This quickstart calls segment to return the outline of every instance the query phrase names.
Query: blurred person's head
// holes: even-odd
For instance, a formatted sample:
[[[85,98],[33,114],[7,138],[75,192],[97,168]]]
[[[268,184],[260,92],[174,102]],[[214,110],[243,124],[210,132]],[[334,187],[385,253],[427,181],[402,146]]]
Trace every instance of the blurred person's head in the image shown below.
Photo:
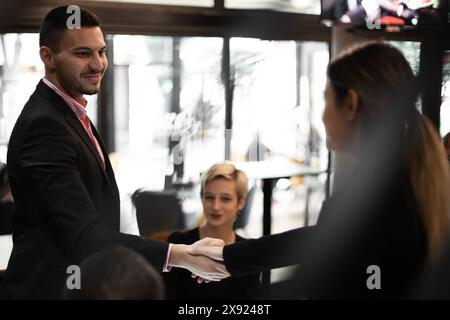
[[[449,206],[448,200],[450,181],[447,163],[438,133],[429,120],[418,112],[415,106],[418,91],[416,80],[410,66],[400,51],[394,47],[380,42],[371,42],[350,49],[339,56],[329,64],[327,72],[328,79],[325,94],[325,108],[323,117],[327,138],[327,145],[332,151],[348,152],[358,157],[361,150],[370,150],[376,138],[384,134],[384,140],[391,140],[397,143],[394,148],[400,151],[398,156],[404,158],[404,165],[409,175],[416,200],[421,212],[427,235],[429,254],[434,256],[440,247],[447,231]],[[383,152],[388,152],[386,148],[378,148],[380,159],[385,159]],[[391,141],[384,141],[385,146]]]
[[[248,179],[245,173],[241,170],[237,170],[233,164],[225,163],[218,163],[210,167],[207,172],[203,175],[201,183],[201,194],[204,216],[208,225],[217,227],[227,225],[232,228],[234,221],[245,203],[248,189]]]
[[[446,153],[448,159],[450,162],[450,132],[446,134],[443,139],[443,143]]]
[[[161,276],[142,256],[128,248],[121,246],[115,246],[98,252],[85,259],[80,265],[81,277],[81,289],[71,289],[65,288],[63,294],[63,299],[84,300],[161,300],[165,298],[165,287]]]
[[[41,24],[39,42],[41,59],[45,64],[46,78],[58,87],[66,92],[75,99],[81,99],[82,95],[86,94],[90,95],[98,93],[100,89],[100,83],[108,65],[106,54],[106,46],[102,32],[100,28],[100,19],[93,13],[88,10],[80,8],[79,12],[68,10],[68,6],[63,6],[52,9],[46,16]],[[72,26],[78,21],[73,19],[73,15],[79,13],[79,26]]]

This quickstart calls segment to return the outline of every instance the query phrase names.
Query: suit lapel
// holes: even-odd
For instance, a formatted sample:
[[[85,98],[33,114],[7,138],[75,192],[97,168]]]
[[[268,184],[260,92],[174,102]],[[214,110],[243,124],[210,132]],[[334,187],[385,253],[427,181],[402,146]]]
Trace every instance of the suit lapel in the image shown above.
[[[103,163],[94,144],[83,125],[62,98],[49,87],[41,80],[37,86],[37,91],[51,101],[51,103],[65,114],[65,119],[81,138],[95,158],[100,170],[108,183],[110,189],[114,192],[118,192],[107,153],[101,140],[95,128],[91,122],[91,127],[98,142],[101,147],[105,161],[105,171],[103,168]]]
[[[110,186],[114,191],[118,193],[117,185],[115,179],[111,164],[105,147],[102,140],[99,135],[95,127],[91,121],[91,127],[92,131],[98,142],[102,151],[105,161],[105,173]]]
[[[101,170],[104,172],[103,167],[102,161],[95,146],[93,142],[90,138],[88,134],[85,129],[81,123],[72,112],[68,111],[65,115],[67,121],[78,134],[94,156]]]

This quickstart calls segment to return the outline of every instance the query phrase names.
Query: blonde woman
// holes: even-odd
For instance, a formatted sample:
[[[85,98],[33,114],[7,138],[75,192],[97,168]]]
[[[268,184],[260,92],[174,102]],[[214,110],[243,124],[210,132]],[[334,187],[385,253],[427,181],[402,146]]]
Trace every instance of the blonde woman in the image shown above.
[[[242,171],[236,169],[234,165],[227,163],[219,163],[211,166],[202,178],[200,195],[202,200],[204,218],[205,222],[199,227],[185,232],[175,232],[168,237],[168,242],[180,244],[191,244],[206,237],[222,239],[226,245],[244,240],[233,231],[233,224],[239,212],[244,206],[247,197],[248,181],[246,174]],[[198,284],[196,279],[192,278],[189,271],[180,269],[174,270],[169,273],[164,274],[167,288],[167,295],[169,299],[257,299],[260,293],[260,277],[258,273],[238,278],[230,278],[217,282]]]

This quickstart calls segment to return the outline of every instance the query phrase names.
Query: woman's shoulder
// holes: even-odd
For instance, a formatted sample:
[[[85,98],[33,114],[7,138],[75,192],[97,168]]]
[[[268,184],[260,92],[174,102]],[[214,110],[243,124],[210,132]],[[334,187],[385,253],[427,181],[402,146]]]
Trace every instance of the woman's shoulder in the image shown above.
[[[253,238],[246,238],[236,233],[235,232],[236,238],[235,236],[236,241],[240,241],[252,239]]]
[[[186,231],[176,231],[169,235],[167,241],[172,243],[181,244],[191,244],[199,240],[199,232],[198,228],[194,228]]]

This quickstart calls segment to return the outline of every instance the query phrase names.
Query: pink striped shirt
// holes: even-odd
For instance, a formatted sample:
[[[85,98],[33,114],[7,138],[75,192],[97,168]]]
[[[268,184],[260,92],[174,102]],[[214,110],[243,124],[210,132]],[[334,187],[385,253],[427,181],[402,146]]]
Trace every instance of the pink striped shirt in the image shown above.
[[[100,146],[92,130],[90,121],[87,115],[86,107],[87,105],[87,100],[82,97],[82,103],[79,103],[65,92],[57,87],[47,79],[43,78],[43,82],[58,94],[67,104],[77,117],[82,124],[95,146],[100,157],[103,165],[103,169],[105,169],[105,160]]]

